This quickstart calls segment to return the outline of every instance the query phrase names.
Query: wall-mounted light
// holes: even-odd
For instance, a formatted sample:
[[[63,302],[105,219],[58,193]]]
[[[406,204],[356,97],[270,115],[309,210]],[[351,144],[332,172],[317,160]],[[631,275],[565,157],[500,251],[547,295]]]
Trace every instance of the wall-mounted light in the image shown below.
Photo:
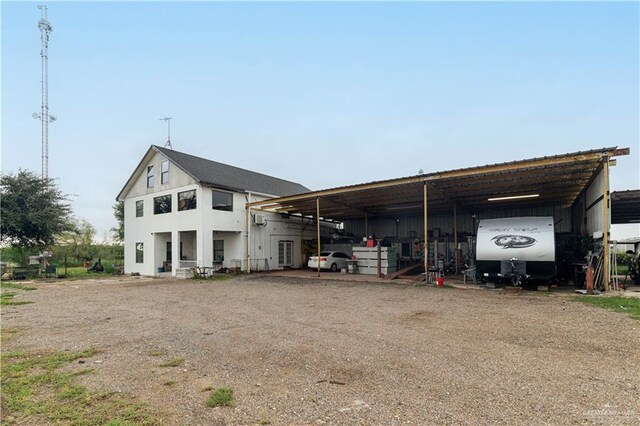
[[[496,201],[511,200],[522,199],[535,198],[539,197],[540,194],[530,194],[528,195],[508,196],[504,197],[488,198],[488,201]]]

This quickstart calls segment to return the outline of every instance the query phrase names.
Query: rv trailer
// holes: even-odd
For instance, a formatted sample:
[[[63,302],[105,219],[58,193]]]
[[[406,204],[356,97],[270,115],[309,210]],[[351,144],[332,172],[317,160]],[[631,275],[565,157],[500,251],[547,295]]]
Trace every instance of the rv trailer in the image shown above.
[[[510,281],[517,286],[524,281],[548,281],[556,275],[554,223],[553,217],[513,217],[515,218],[485,219],[480,221],[478,227],[476,249],[476,272],[479,279],[484,282],[499,282]]]

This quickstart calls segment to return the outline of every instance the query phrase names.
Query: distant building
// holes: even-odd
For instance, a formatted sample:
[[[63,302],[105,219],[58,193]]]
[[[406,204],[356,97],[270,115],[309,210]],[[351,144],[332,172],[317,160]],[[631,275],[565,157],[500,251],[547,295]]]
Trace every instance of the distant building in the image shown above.
[[[304,193],[310,190],[300,184],[156,146],[151,146],[146,153],[118,195],[116,200],[124,202],[125,247],[125,273],[137,272],[143,275],[152,275],[169,270],[174,277],[178,271],[187,276],[191,268],[197,266],[247,269],[248,250],[251,270],[277,269],[304,266],[303,241],[315,238],[316,226],[308,226],[311,219],[274,213],[262,213],[247,215],[244,203],[282,196]]]

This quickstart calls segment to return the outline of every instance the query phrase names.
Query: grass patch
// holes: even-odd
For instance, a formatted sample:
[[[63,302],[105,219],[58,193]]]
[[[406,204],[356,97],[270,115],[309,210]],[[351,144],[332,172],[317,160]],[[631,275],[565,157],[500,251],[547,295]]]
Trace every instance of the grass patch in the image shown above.
[[[23,305],[33,303],[32,301],[22,300],[14,300],[20,293],[13,291],[7,291],[7,289],[15,290],[26,291],[36,290],[36,287],[30,287],[23,285],[11,282],[4,282],[0,284],[0,305],[5,306],[10,306]]]
[[[194,276],[193,279],[199,281],[225,281],[234,278],[234,275],[228,274],[218,274],[203,278],[198,276]]]
[[[166,354],[166,352],[162,350],[150,350],[148,354],[148,355],[153,357],[162,356]]]
[[[22,351],[1,353],[2,367],[2,425],[25,424],[61,424],[84,425],[104,424],[117,425],[154,425],[159,423],[152,416],[145,405],[134,402],[120,394],[91,391],[75,382],[77,376],[88,373],[92,370],[83,370],[78,372],[60,371],[62,367],[78,359],[91,357],[97,353],[93,348],[82,351],[72,352],[46,352],[34,353]]]
[[[455,287],[449,284],[443,284],[443,286],[439,288],[442,288],[455,289]],[[436,282],[436,284],[434,284],[431,286],[437,288],[439,287]]]
[[[609,297],[601,296],[581,296],[574,299],[577,301],[612,310],[618,312],[628,314],[632,319],[640,320],[640,298],[616,296]]]
[[[210,407],[222,407],[220,406],[233,407],[235,404],[233,390],[229,387],[223,387],[217,389],[212,392],[207,401],[207,406]]]
[[[165,386],[172,386],[176,384],[176,381],[174,380],[170,380],[165,382],[162,384]]]
[[[30,291],[37,290],[37,287],[33,287],[25,286],[25,285],[12,282],[3,282],[1,283],[0,284],[0,288],[3,289],[14,289],[19,290]]]
[[[34,303],[32,301],[20,300],[13,300],[17,294],[18,293],[11,292],[7,292],[5,293],[0,295],[0,305],[6,306],[9,305],[21,305]]]
[[[174,357],[159,365],[159,367],[176,367],[181,366],[184,362],[184,358],[178,357]]]

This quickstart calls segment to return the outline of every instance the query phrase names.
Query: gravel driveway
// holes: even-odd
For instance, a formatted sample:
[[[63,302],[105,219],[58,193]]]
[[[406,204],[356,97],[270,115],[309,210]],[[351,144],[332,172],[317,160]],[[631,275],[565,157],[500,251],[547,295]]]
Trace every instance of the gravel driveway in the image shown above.
[[[640,323],[626,316],[571,301],[572,297],[424,287],[294,279],[263,275],[218,282],[126,278],[115,280],[38,283],[39,290],[24,295],[35,304],[2,307],[3,327],[26,326],[9,343],[29,350],[97,348],[100,352],[85,364],[73,364],[72,369],[93,368],[97,371],[81,379],[91,388],[121,391],[149,404],[169,424],[385,424],[558,424],[562,423],[633,424],[640,423]],[[208,408],[206,403],[211,387],[231,386],[235,393],[236,407]],[[178,367],[158,367],[172,357],[182,357],[185,363]]]

